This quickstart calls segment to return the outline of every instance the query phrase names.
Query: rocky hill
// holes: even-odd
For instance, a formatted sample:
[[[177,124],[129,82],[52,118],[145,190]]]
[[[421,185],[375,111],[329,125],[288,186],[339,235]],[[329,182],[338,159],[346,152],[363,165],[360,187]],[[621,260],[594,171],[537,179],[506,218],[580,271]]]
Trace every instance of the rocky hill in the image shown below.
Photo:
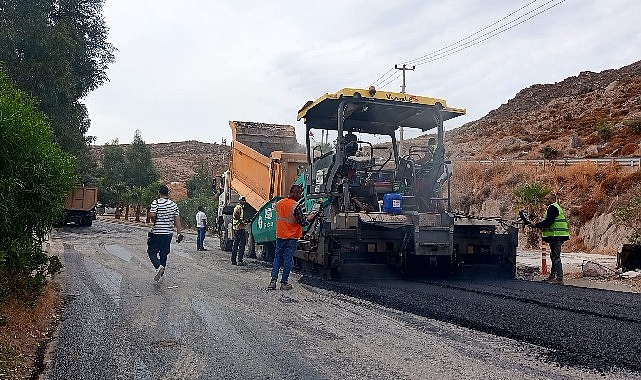
[[[558,157],[595,157],[638,156],[641,151],[639,145],[641,141],[641,61],[618,69],[607,70],[599,73],[586,71],[555,84],[537,84],[522,90],[513,98],[481,119],[466,124],[446,133],[447,151],[450,159],[543,158],[545,153]]]

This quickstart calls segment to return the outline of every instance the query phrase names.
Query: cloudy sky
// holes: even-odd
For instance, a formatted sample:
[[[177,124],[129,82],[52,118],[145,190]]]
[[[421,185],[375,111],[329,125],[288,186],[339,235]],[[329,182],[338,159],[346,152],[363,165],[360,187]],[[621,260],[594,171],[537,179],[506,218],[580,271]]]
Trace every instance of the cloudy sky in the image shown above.
[[[481,117],[511,99],[521,89],[537,83],[554,83],[584,71],[598,71],[625,66],[641,59],[641,0],[452,0],[444,2],[421,0],[388,1],[384,0],[263,1],[255,0],[105,0],[103,15],[110,30],[109,40],[117,49],[116,60],[106,72],[111,80],[85,98],[92,123],[89,134],[97,137],[96,144],[103,144],[118,138],[121,143],[131,142],[137,128],[147,143],[194,140],[212,143],[230,139],[229,120],[252,121],[296,125],[299,142],[304,140],[303,124],[296,121],[296,114],[305,102],[346,87],[367,88],[371,83],[386,91],[401,91],[400,70],[392,70],[395,64],[415,65],[415,70],[406,72],[407,93],[446,99],[448,105],[467,109],[467,115],[445,122],[448,130]]]

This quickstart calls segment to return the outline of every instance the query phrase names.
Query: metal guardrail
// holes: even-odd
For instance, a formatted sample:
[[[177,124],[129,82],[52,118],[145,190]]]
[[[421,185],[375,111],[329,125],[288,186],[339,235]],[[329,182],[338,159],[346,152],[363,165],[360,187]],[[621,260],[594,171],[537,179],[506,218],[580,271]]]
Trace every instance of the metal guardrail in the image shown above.
[[[637,168],[641,167],[641,157],[618,157],[616,158],[569,158],[550,160],[533,159],[529,160],[525,160],[521,159],[513,160],[502,159],[498,160],[450,160],[453,162],[465,162],[485,164],[496,164],[505,163],[529,165],[544,166],[548,165],[565,166],[573,165],[583,163],[593,163],[600,165],[616,164],[620,166],[627,166],[633,168]]]

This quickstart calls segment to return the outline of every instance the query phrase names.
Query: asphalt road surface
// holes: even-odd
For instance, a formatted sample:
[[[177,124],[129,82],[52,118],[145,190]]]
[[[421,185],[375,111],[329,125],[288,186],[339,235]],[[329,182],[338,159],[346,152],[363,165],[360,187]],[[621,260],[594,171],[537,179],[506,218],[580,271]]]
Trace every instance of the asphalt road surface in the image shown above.
[[[640,294],[636,294],[518,281],[480,281],[444,279],[426,281],[390,280],[327,282],[292,276],[293,291],[267,290],[271,268],[253,260],[245,267],[231,266],[228,253],[217,250],[218,241],[211,236],[204,242],[210,251],[196,252],[195,235],[187,235],[182,244],[173,243],[166,274],[158,284],[153,281],[154,271],[145,252],[147,229],[98,220],[89,228],[62,228],[51,233],[49,252],[61,255],[65,265],[63,276],[65,304],[59,331],[51,345],[42,378],[53,379],[517,379],[641,379]]]

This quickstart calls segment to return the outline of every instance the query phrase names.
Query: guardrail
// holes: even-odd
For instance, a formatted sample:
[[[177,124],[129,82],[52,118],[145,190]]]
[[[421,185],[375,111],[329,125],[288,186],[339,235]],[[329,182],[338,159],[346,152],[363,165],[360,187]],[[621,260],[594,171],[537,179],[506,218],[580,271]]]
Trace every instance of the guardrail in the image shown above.
[[[616,164],[620,166],[627,166],[633,168],[637,168],[641,167],[641,157],[619,157],[615,158],[569,158],[550,160],[533,159],[529,160],[518,159],[514,160],[501,159],[497,160],[450,160],[455,163],[460,162],[465,162],[485,164],[496,164],[505,163],[529,165],[544,166],[548,165],[565,166],[573,165],[583,163],[594,163],[598,165],[603,165]]]

